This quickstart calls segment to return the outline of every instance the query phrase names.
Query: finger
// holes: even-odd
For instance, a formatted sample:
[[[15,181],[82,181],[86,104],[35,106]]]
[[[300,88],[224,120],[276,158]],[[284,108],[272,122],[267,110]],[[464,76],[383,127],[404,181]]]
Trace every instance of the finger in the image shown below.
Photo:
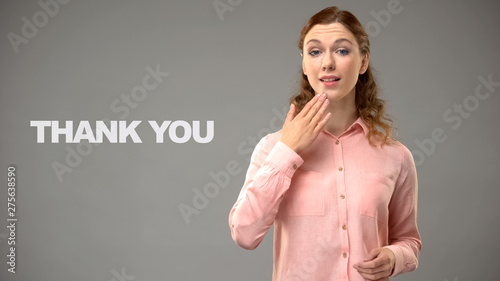
[[[390,273],[388,272],[381,272],[375,273],[369,274],[371,273],[365,273],[359,272],[359,276],[360,275],[367,280],[373,280],[375,281],[390,280],[386,278],[388,278]]]
[[[389,271],[390,266],[386,264],[373,268],[367,268],[355,267],[356,270],[360,273],[371,274],[375,274]]]
[[[326,94],[321,94],[318,98],[316,102],[311,108],[307,114],[306,117],[310,120],[314,119],[313,118],[318,112],[321,108],[326,98]]]
[[[330,118],[332,113],[328,112],[323,119],[319,122],[318,123],[315,129],[314,130],[315,132],[319,132],[324,129],[325,125],[326,127],[327,122]]]
[[[377,248],[370,251],[366,257],[365,255],[364,261],[357,264],[359,267],[366,268],[374,268],[386,263],[387,263],[387,261],[385,257],[385,255],[381,255],[382,249],[383,248]]]
[[[361,262],[356,265],[361,268],[375,268],[386,263],[382,258],[377,258],[371,261]]]
[[[329,101],[326,97],[324,101],[323,101],[321,106],[317,112],[313,117],[310,123],[317,124],[324,118],[327,107],[328,107]]]
[[[374,248],[376,249],[372,249],[364,259],[364,261],[368,261],[372,260],[377,257],[380,253],[381,252],[382,248]]]
[[[315,95],[304,107],[299,114],[299,115],[303,116],[307,115],[309,111],[312,107],[317,101],[320,96],[321,95]]]
[[[365,280],[370,281],[376,281],[389,280],[385,278],[389,276],[388,275],[384,273],[371,274],[361,273],[360,274]]]
[[[287,114],[284,124],[286,124],[293,120],[295,116],[295,105],[292,103],[290,106],[289,112]]]

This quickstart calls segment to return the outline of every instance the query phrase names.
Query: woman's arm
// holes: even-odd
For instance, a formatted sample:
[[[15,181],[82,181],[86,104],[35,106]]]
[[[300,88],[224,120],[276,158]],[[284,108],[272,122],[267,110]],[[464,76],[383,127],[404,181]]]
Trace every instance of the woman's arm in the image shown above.
[[[260,140],[252,155],[250,164],[243,187],[238,198],[229,215],[229,223],[233,240],[240,246],[246,249],[254,249],[258,246],[273,223],[278,212],[279,206],[285,193],[289,188],[292,176],[303,161],[298,153],[309,146],[323,129],[331,115],[325,113],[328,103],[326,94],[316,96],[310,100],[299,114],[295,115],[295,106],[292,104],[282,129],[279,141],[271,138],[279,136],[274,134],[269,135]]]
[[[260,140],[255,149],[252,155],[250,165],[246,175],[245,183],[235,204],[231,210],[229,216],[229,223],[233,240],[240,246],[246,249],[254,249],[258,246],[273,223],[284,195],[290,185],[291,179],[296,170],[303,162],[302,158],[290,148],[281,142],[275,142],[270,139],[274,135],[269,135]]]
[[[405,147],[403,147],[402,165],[400,174],[396,183],[396,187],[389,206],[389,245],[383,248],[389,248],[394,252],[395,258],[395,265],[392,277],[401,273],[413,271],[418,267],[418,261],[419,255],[422,245],[417,226],[417,212],[418,190],[418,185],[416,169],[413,158],[410,151]]]

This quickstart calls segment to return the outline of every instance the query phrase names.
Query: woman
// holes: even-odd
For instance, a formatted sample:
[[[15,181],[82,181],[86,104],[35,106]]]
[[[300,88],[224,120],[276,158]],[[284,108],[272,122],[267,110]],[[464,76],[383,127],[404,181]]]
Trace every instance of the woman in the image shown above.
[[[243,188],[228,217],[233,240],[243,248],[252,249],[257,247],[269,229],[274,223],[274,247],[273,280],[385,280],[400,273],[412,271],[417,267],[421,243],[417,225],[417,179],[415,166],[410,150],[391,137],[391,120],[385,116],[383,101],[378,98],[377,86],[371,73],[369,39],[356,17],[349,12],[330,6],[311,17],[302,30],[299,45],[301,51],[303,72],[300,93],[291,99],[291,106],[282,130],[268,135],[261,139],[254,151]]]

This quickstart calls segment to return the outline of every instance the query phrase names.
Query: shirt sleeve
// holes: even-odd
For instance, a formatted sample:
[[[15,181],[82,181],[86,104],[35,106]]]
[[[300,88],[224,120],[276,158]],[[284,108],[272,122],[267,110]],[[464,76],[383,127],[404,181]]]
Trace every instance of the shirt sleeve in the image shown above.
[[[290,185],[291,179],[297,168],[303,163],[303,159],[294,151],[282,142],[277,142],[274,146],[269,142],[269,135],[259,141],[252,155],[244,184],[236,202],[230,212],[229,217],[229,224],[233,240],[241,247],[249,250],[254,249],[259,245],[273,223],[284,195]]]
[[[395,276],[405,272],[409,272],[415,270],[418,266],[418,259],[422,244],[417,225],[417,210],[418,186],[416,169],[413,158],[410,151],[405,147],[403,147],[403,157],[401,171],[396,183],[396,187],[389,205],[389,245],[384,247],[391,249],[395,255],[395,266],[391,276]]]

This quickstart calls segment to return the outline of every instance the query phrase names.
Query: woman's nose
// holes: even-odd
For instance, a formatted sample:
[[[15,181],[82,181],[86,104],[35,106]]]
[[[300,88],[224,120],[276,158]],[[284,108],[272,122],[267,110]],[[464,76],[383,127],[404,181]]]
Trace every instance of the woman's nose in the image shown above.
[[[323,58],[322,66],[323,70],[329,69],[334,70],[335,68],[335,64],[334,59],[332,54],[326,53],[324,57]]]

